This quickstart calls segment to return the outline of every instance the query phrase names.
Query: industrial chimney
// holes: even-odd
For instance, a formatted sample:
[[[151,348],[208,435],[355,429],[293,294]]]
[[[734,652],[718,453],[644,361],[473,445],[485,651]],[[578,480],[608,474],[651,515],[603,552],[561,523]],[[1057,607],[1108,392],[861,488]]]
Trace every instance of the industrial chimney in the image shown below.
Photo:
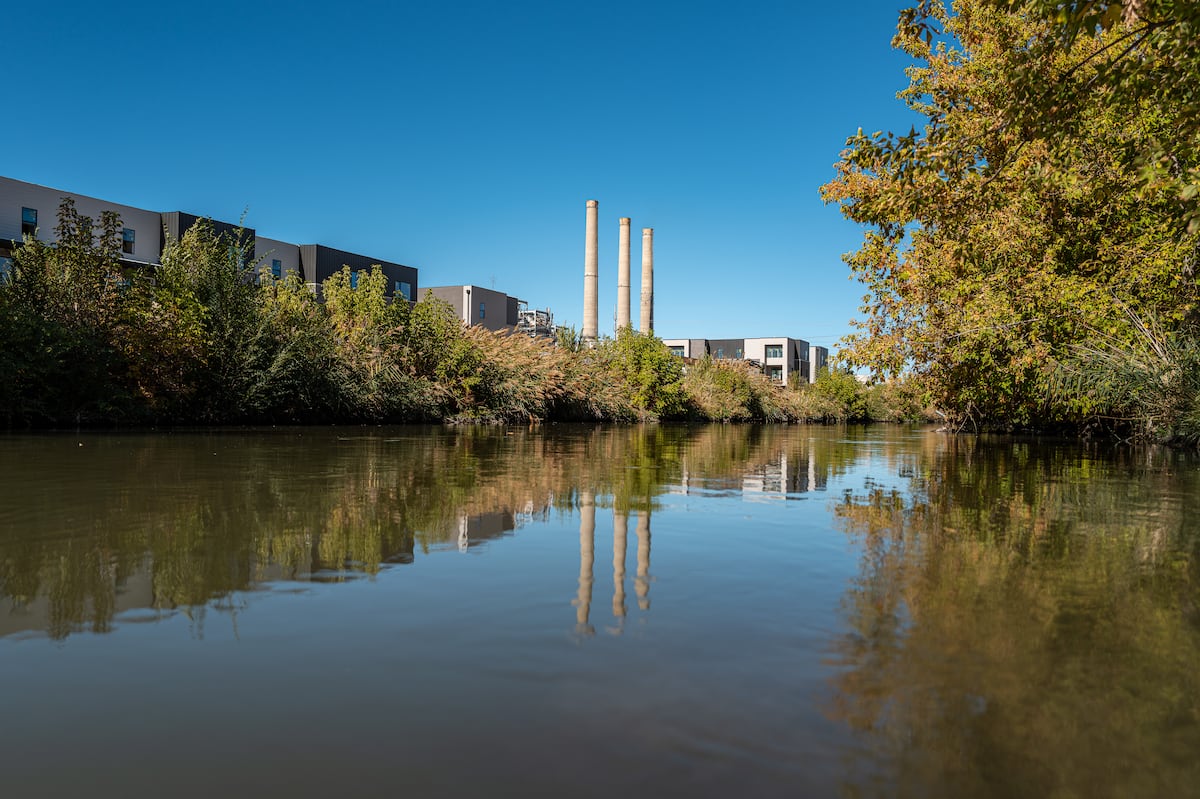
[[[617,318],[616,323],[617,329],[627,328],[631,326],[630,290],[631,286],[630,267],[630,218],[620,218],[618,280],[617,305]]]
[[[653,329],[654,322],[653,317],[654,290],[653,285],[653,228],[644,228],[642,234],[641,294],[640,299],[640,331],[649,334]]]
[[[584,317],[582,333],[583,343],[587,346],[595,346],[598,338],[598,201],[588,199],[586,215],[585,268],[584,283]]]

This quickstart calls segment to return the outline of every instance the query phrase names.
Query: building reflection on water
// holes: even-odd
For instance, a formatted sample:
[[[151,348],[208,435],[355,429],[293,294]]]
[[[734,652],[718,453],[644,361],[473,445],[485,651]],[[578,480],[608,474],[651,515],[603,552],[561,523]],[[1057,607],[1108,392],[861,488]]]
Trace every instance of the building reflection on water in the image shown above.
[[[275,582],[344,582],[413,561],[434,549],[474,551],[533,522],[548,522],[551,512],[579,513],[580,567],[574,606],[578,634],[592,636],[597,507],[610,511],[612,522],[612,585],[610,635],[622,633],[633,600],[641,613],[651,609],[651,518],[665,495],[739,495],[746,501],[779,501],[822,489],[839,464],[799,429],[715,426],[703,428],[577,428],[558,435],[521,431],[414,429],[396,438],[369,436],[352,439],[312,430],[297,438],[270,434],[206,435],[131,439],[95,436],[69,452],[87,476],[69,498],[59,491],[62,452],[55,452],[56,438],[14,437],[6,442],[10,457],[0,461],[0,484],[9,485],[12,500],[0,516],[0,637],[39,630],[60,638],[78,630],[109,631],[114,616],[147,609],[159,612],[232,606],[226,599]],[[630,545],[635,546],[635,566],[628,566]],[[80,529],[78,518],[94,519],[94,524]]]
[[[513,742],[538,754],[599,719],[637,751],[666,753],[670,785],[686,794],[684,748],[723,767],[736,791],[749,772],[818,756],[825,771],[843,773],[846,796],[1192,796],[1200,780],[1195,752],[1200,750],[1200,527],[1195,513],[1200,477],[1194,456],[1170,452],[873,431],[856,439],[837,431],[716,426],[698,429],[632,428],[555,431],[404,431],[394,442],[376,434],[347,442],[316,432],[301,447],[285,436],[147,436],[141,441],[97,436],[53,450],[62,437],[12,437],[0,451],[0,636],[107,631],[176,614],[251,614],[257,589],[273,584],[361,579],[395,563],[445,571],[461,564],[518,568],[515,602],[494,613],[528,639],[490,630],[485,651],[512,650],[522,669],[513,707],[544,707],[545,746]],[[608,669],[603,644],[648,617],[653,598],[661,621],[650,673],[639,673],[639,696],[628,695],[628,669]],[[781,521],[826,524],[820,550],[839,549],[858,559],[794,570],[775,537],[789,531]],[[506,598],[425,579],[424,591],[457,594],[446,639],[475,651],[478,604]],[[507,730],[512,716],[500,713],[485,678],[511,680],[509,662],[478,669],[479,659],[450,653],[447,660],[467,670],[484,712]],[[365,635],[385,613],[404,628],[427,609],[417,602],[386,607],[360,595]],[[429,691],[431,748],[463,725],[441,716],[445,692]],[[591,651],[544,660],[522,643],[533,638],[575,641]],[[676,723],[707,701],[703,689],[727,684],[732,693],[716,714]],[[716,537],[749,515],[774,524],[763,536]],[[590,745],[582,758],[562,763],[574,787],[599,750]],[[457,552],[502,554],[490,547],[525,547],[516,558],[479,561]],[[549,546],[559,573],[535,573],[549,558],[525,558]],[[714,517],[692,536],[677,535],[701,513]],[[828,487],[838,488],[829,502],[796,502]],[[225,732],[229,704],[214,706],[213,721]],[[496,571],[462,568],[463,579],[489,579]],[[572,680],[543,685],[535,679],[561,670]],[[810,696],[830,723],[811,724]],[[253,690],[278,677],[265,671],[248,682]],[[380,658],[392,689],[397,660]],[[299,669],[291,685],[308,690],[310,674]],[[457,746],[445,762],[487,747]],[[823,555],[803,542],[789,556]],[[611,523],[611,611],[606,568]],[[854,745],[820,737],[841,729]],[[506,539],[532,523],[539,534]],[[652,565],[652,526],[661,546]],[[80,686],[105,684],[81,672]],[[563,717],[587,722],[567,730]],[[811,607],[829,608],[814,622]]]
[[[704,472],[694,475],[685,467],[678,483],[664,486],[666,493],[675,494],[710,493],[715,491],[741,494],[748,501],[766,501],[798,499],[798,495],[814,491],[823,491],[827,488],[828,473],[819,467],[814,451],[810,449],[805,453],[790,456],[785,452],[778,452],[773,459],[755,463],[739,475],[714,477]]]

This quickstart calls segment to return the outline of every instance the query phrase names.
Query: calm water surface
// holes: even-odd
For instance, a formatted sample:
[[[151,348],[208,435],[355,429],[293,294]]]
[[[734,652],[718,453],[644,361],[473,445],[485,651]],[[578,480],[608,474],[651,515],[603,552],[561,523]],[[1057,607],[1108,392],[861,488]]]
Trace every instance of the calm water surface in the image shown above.
[[[9,436],[0,438],[0,790],[3,796],[258,796],[1111,797],[1200,796],[1200,515],[1200,463],[1174,452],[1002,439],[956,439],[918,428],[548,428],[538,431],[383,428],[218,433]]]

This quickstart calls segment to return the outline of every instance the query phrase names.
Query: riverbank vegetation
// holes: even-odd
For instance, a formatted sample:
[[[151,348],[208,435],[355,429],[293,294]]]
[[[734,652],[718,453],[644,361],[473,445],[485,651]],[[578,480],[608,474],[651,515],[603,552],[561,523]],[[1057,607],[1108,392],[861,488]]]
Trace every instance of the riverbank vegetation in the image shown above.
[[[867,291],[860,324],[842,352],[849,363],[882,377],[913,374],[951,423],[971,429],[1089,425],[1195,444],[1200,362],[1194,356],[1200,319],[1200,285],[1195,268],[1200,244],[1200,5],[1164,0],[1064,4],[1045,0],[959,0],[952,5],[926,0],[903,13],[893,45],[914,59],[900,97],[920,120],[910,133],[859,133],[849,138],[834,179],[821,188],[824,199],[866,228],[863,245],[846,260]]]
[[[27,238],[0,290],[0,418],[7,427],[47,426],[266,423],[369,423],[426,421],[521,423],[544,421],[842,421],[867,419],[866,390],[850,373],[834,372],[801,389],[783,389],[745,363],[706,360],[686,366],[655,337],[626,330],[587,349],[568,328],[554,341],[464,327],[448,305],[428,295],[415,304],[390,302],[382,271],[337,272],[321,285],[321,298],[294,273],[278,277],[257,268],[243,242],[202,221],[168,244],[158,268],[127,268],[120,263],[120,219],[108,214],[97,222],[83,215],[65,198],[53,243]]]

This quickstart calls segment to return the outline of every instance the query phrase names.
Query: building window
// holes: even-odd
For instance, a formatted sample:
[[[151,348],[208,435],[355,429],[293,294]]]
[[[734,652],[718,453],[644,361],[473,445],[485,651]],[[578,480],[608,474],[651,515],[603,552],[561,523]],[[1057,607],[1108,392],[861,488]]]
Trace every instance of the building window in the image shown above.
[[[773,380],[780,382],[783,380],[783,371],[781,366],[769,366],[766,370],[767,375]]]
[[[410,283],[403,281],[395,281],[393,295],[402,297],[408,301],[412,301],[412,288]]]
[[[127,228],[122,229],[122,252],[125,254],[134,254],[135,234],[135,230]]]
[[[10,279],[13,260],[8,257],[0,257],[0,283],[5,283]]]
[[[350,273],[350,287],[353,289],[357,289],[359,280],[359,276],[360,272],[356,270]]]
[[[740,359],[741,359],[743,355],[743,351],[740,347],[735,350],[735,358]]]
[[[783,349],[782,345],[767,345],[765,348],[765,358],[783,358]]]
[[[671,354],[677,357],[684,357],[684,346],[670,346],[668,349],[670,350]]]
[[[481,320],[485,319],[485,303],[480,301],[479,308],[479,319]]]
[[[271,264],[271,270],[274,278],[279,279],[282,277],[282,263],[280,259],[272,259]]]
[[[21,229],[22,235],[35,236],[38,224],[38,211],[35,209],[22,207],[21,214]]]
[[[716,358],[720,359],[724,357],[724,352],[723,348],[718,348],[716,352]]]

